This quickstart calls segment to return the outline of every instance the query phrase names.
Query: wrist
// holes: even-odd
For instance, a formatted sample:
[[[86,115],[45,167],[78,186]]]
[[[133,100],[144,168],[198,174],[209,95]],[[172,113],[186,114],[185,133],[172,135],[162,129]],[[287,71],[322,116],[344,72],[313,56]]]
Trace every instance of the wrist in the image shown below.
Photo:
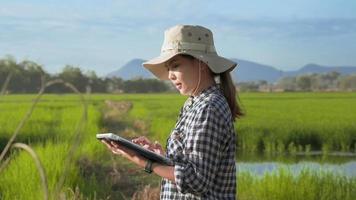
[[[152,173],[153,171],[153,166],[154,162],[150,160],[147,160],[144,168],[144,171],[148,173]]]

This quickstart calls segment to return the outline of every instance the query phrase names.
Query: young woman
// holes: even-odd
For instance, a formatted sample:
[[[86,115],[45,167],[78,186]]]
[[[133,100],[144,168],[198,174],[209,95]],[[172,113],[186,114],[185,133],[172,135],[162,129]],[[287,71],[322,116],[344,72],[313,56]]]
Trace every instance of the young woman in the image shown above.
[[[243,114],[236,98],[237,94],[229,72],[236,66],[234,62],[218,55],[215,50],[212,31],[204,27],[188,25],[177,25],[165,31],[165,36],[160,56],[144,63],[143,66],[150,70],[154,75],[163,80],[170,80],[181,94],[189,97],[181,109],[175,126],[167,140],[165,151],[157,142],[153,143],[145,137],[137,137],[132,141],[173,160],[175,166],[167,166],[149,161],[132,151],[112,142],[103,141],[113,153],[120,154],[143,168],[148,172],[153,172],[162,177],[160,199],[236,199],[236,172],[235,159],[236,135],[233,122]]]

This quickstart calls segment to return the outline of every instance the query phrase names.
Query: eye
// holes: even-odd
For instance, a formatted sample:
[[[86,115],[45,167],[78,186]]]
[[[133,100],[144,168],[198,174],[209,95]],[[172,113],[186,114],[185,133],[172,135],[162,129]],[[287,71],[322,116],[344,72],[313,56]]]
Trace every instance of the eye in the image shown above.
[[[174,64],[172,67],[172,69],[175,69],[179,67],[179,64]]]
[[[181,65],[177,63],[176,63],[174,64],[173,64],[167,67],[167,71],[171,70],[175,70]]]

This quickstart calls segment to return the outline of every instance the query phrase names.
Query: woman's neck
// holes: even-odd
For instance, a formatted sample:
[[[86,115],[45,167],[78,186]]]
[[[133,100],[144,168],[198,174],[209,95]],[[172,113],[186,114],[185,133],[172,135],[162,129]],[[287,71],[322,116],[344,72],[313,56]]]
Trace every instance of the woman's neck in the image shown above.
[[[200,95],[201,92],[205,89],[211,86],[216,84],[214,79],[202,79],[207,81],[203,81],[201,82],[199,87],[194,94],[191,95],[194,97],[195,97],[199,95]]]

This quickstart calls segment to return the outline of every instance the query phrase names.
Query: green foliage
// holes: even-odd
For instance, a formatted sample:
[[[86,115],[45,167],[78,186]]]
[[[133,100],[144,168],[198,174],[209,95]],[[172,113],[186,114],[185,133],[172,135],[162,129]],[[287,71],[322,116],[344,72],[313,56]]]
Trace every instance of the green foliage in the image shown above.
[[[42,81],[46,81],[54,79],[61,79],[74,85],[80,92],[103,93],[120,93],[124,92],[129,93],[141,93],[164,92],[170,89],[166,82],[155,79],[137,79],[124,81],[123,79],[114,77],[110,78],[104,78],[98,77],[94,71],[83,72],[80,68],[76,66],[66,65],[59,74],[51,75],[44,71],[42,66],[32,61],[25,60],[19,63],[12,57],[7,57],[0,60],[0,94],[9,93],[37,93],[41,86]],[[73,91],[63,85],[54,85],[47,88],[46,93],[69,93]]]
[[[74,141],[75,128],[82,114],[82,108],[78,101],[70,102],[62,101],[56,102],[59,97],[63,98],[63,96],[59,96],[48,101],[41,102],[32,115],[30,119],[20,132],[16,142],[22,142],[30,145],[38,155],[46,171],[50,195],[53,195],[59,179],[64,173],[64,164],[65,160],[68,156],[69,150]],[[38,174],[33,161],[26,152],[13,150],[10,156],[10,161],[7,167],[1,172],[0,191],[0,195],[1,199],[41,199],[43,194]],[[95,186],[86,184],[85,178],[80,175],[80,169],[76,162],[80,156],[86,156],[93,158],[97,153],[101,146],[95,139],[95,135],[98,131],[97,125],[100,115],[96,107],[90,106],[88,112],[89,116],[89,120],[84,130],[83,130],[81,139],[73,160],[69,165],[63,189],[73,188],[77,185],[82,186],[83,191],[87,186],[92,188]],[[17,96],[18,102],[1,102],[0,107],[1,112],[0,121],[2,125],[0,128],[0,149],[3,149],[6,143],[22,118],[30,107],[31,99],[23,99],[24,96]],[[96,189],[100,185],[95,185]],[[88,192],[88,196],[93,194]]]
[[[356,75],[354,74],[346,75],[342,75],[335,71],[331,71],[333,72],[321,73],[318,74],[316,73],[300,75],[295,77],[285,77],[280,79],[276,84],[279,88],[283,88],[286,91],[356,91]]]
[[[5,93],[5,91],[15,91],[19,93],[33,93],[38,91],[41,85],[41,77],[48,78],[50,75],[43,71],[42,66],[32,61],[25,60],[19,63],[12,57],[8,57],[4,59],[0,59],[0,81],[1,93]]]
[[[239,200],[286,200],[284,199],[293,200],[334,200],[338,199],[347,200],[351,200],[356,199],[356,178],[350,178],[327,171],[312,171],[307,169],[303,169],[300,174],[296,176],[287,168],[278,168],[280,169],[272,173],[267,173],[261,177],[257,177],[249,172],[240,172],[237,177],[238,183],[237,192]]]
[[[277,94],[241,93],[240,98],[247,112],[246,116],[235,123],[238,140],[238,152],[264,152],[273,156],[285,152],[295,154],[302,151],[307,153],[316,150],[322,150],[326,153],[330,151],[355,151],[356,139],[356,125],[354,121],[356,117],[356,95],[351,93],[285,93]],[[63,191],[78,191],[83,198],[94,199],[105,198],[109,195],[139,189],[138,185],[152,181],[153,178],[142,173],[138,175],[113,176],[112,159],[123,165],[122,169],[132,169],[133,166],[118,157],[112,158],[110,153],[95,138],[95,133],[100,132],[101,116],[100,109],[104,101],[108,99],[119,101],[123,100],[132,102],[133,106],[124,120],[131,121],[139,119],[148,124],[148,137],[152,140],[158,140],[162,145],[166,145],[166,140],[176,121],[180,108],[187,97],[175,94],[157,94],[151,95],[140,94],[128,95],[93,95],[89,97],[88,122],[82,135],[80,143],[74,156],[74,160],[69,167],[69,173],[65,181]],[[32,146],[39,156],[46,170],[51,195],[64,169],[63,164],[72,143],[76,124],[80,118],[82,110],[78,97],[74,95],[51,95],[44,96],[28,122],[20,132],[16,142],[23,142]],[[291,199],[300,200],[329,199],[342,200],[355,199],[356,179],[333,174],[306,170],[296,176],[285,169],[259,177],[247,172],[238,172],[238,199],[260,199],[264,200],[273,199]],[[0,175],[0,199],[42,199],[42,194],[38,174],[32,161],[28,155],[22,151],[13,150],[9,164]],[[8,95],[1,98],[0,107],[0,150],[3,148],[19,122],[29,108],[34,95]],[[132,185],[113,182],[118,179],[129,180]],[[111,198],[123,199],[121,194]]]
[[[354,145],[356,141],[356,125],[353,120],[356,119],[356,94],[348,93],[247,93],[241,93],[240,98],[246,111],[247,115],[241,119],[236,121],[235,127],[238,138],[238,151],[249,152],[281,153],[288,150],[291,152],[309,152],[315,150],[327,150],[324,146],[328,146],[328,151],[354,151]],[[180,109],[187,97],[175,94],[173,95],[163,94],[161,95],[145,95],[127,96],[127,99],[133,102],[134,106],[130,113],[133,118],[140,118],[146,120],[150,125],[150,135],[164,143],[170,131],[174,126]]]
[[[341,80],[340,81],[340,87],[345,90],[347,90],[356,91],[356,74],[354,74],[349,76],[348,76]]]
[[[238,83],[239,91],[244,92],[249,92],[258,91],[260,86],[261,85],[257,82],[252,81],[250,82],[242,82]]]
[[[126,93],[143,93],[162,92],[166,91],[169,89],[168,85],[167,85],[156,79],[143,79],[139,78],[141,79],[129,80],[124,82],[123,87],[123,91]]]

